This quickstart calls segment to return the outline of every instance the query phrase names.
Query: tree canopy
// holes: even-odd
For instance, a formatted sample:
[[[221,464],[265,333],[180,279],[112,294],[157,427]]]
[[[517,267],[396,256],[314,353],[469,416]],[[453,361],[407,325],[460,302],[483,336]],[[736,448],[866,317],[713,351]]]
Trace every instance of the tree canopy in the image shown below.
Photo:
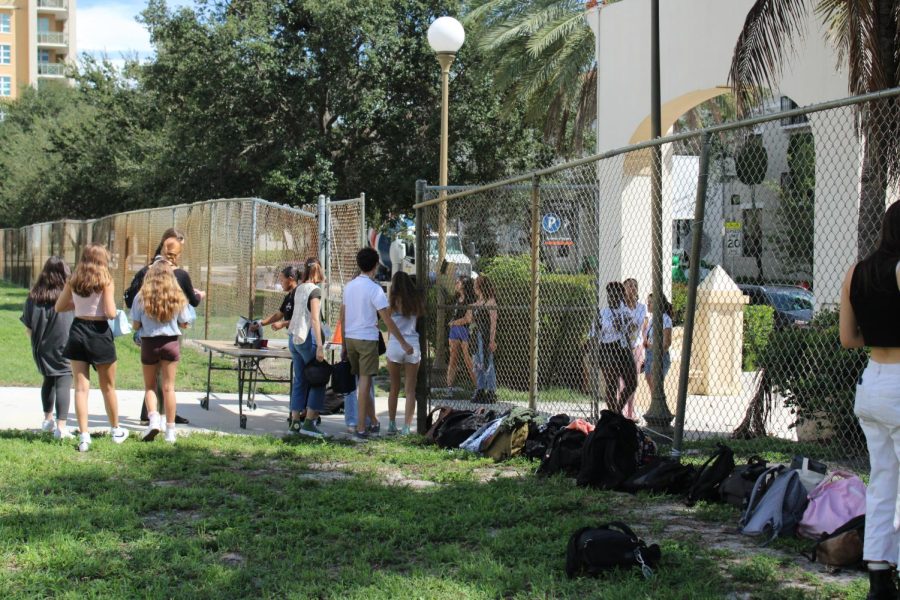
[[[419,0],[199,0],[193,7],[171,10],[163,0],[150,0],[140,19],[150,33],[156,56],[143,65],[131,60],[122,71],[84,56],[73,87],[41,86],[5,107],[6,118],[0,124],[0,146],[16,149],[0,156],[0,220],[5,226],[64,217],[90,217],[130,209],[226,197],[256,196],[296,205],[311,202],[318,194],[352,198],[364,191],[377,212],[401,210],[413,204],[415,179],[437,180],[440,124],[440,69],[425,37],[432,19],[462,10],[458,2]],[[523,118],[524,108],[505,104],[495,87],[485,54],[472,42],[463,47],[451,71],[450,126],[450,181],[454,184],[480,183],[550,163],[554,154]]]

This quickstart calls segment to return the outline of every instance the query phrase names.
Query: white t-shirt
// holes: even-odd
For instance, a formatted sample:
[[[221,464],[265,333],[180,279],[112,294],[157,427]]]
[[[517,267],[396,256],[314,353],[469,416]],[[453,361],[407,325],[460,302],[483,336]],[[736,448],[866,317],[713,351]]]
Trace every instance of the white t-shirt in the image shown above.
[[[652,346],[653,340],[652,338],[653,334],[653,317],[652,313],[648,313],[647,316],[650,324],[647,331],[647,339]],[[663,330],[669,329],[670,331],[673,327],[673,322],[671,318],[667,313],[663,313]]]
[[[631,311],[623,307],[614,310],[609,308],[602,309],[600,314],[601,324],[600,341],[604,344],[617,343],[624,348],[628,348],[629,344],[624,332],[625,332],[632,321]]]
[[[644,321],[647,316],[648,312],[647,306],[639,302],[638,302],[633,310],[623,303],[622,308],[631,313],[633,322],[636,327],[636,330],[632,329],[632,333],[631,337],[632,341],[632,347],[637,347],[643,345],[643,337],[642,333]]]
[[[413,344],[413,342],[418,340],[418,334],[416,330],[416,326],[418,317],[414,314],[409,316],[405,316],[397,312],[392,313],[392,319],[403,337],[408,343]],[[392,335],[391,340],[395,339]]]
[[[387,308],[389,304],[387,297],[380,286],[366,275],[359,275],[345,286],[343,297],[345,320],[343,324],[343,336],[350,339],[376,341],[380,333],[378,327],[378,311]]]

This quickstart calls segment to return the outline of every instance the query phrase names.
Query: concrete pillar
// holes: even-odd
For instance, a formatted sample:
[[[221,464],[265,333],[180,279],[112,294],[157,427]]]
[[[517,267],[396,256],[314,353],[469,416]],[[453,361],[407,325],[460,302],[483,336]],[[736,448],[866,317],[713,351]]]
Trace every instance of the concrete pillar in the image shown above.
[[[717,396],[738,396],[742,391],[742,381],[743,306],[749,301],[721,266],[717,266],[698,287],[697,308],[691,363],[690,394]]]

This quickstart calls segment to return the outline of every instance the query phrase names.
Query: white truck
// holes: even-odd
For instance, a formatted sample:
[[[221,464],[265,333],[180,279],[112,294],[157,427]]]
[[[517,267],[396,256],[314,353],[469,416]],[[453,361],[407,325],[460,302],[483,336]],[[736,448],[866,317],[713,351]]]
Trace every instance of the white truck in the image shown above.
[[[380,266],[377,278],[381,281],[389,281],[395,269],[412,275],[416,274],[416,225],[412,220],[401,217],[387,222],[380,231],[370,230],[369,235],[370,246],[378,250],[380,258]],[[458,276],[468,276],[477,277],[473,270],[472,260],[463,250],[459,234],[449,231],[446,235],[446,247],[445,258]],[[438,232],[430,231],[427,236],[427,245],[426,254],[428,262],[428,276],[433,280],[438,270]]]

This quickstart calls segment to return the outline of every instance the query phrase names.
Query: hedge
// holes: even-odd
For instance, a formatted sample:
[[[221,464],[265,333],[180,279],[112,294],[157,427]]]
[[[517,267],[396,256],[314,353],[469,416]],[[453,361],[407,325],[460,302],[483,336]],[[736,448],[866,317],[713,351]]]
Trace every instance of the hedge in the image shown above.
[[[759,357],[765,350],[774,329],[774,310],[771,306],[758,305],[754,306],[746,305],[743,312],[743,348],[742,363],[744,372],[756,370]]]

